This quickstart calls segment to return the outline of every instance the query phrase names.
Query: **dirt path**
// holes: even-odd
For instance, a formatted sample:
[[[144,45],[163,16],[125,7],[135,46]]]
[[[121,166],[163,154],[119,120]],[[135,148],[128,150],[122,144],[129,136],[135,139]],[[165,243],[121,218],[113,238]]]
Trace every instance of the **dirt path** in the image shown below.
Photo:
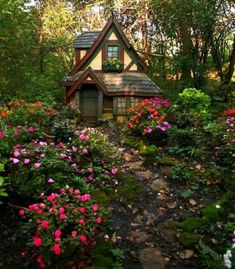
[[[193,269],[203,268],[199,260],[192,250],[186,250],[182,249],[179,243],[175,227],[177,226],[176,220],[181,220],[181,218],[187,214],[187,210],[180,203],[177,195],[174,190],[177,186],[172,187],[168,179],[162,175],[157,167],[153,162],[147,169],[144,165],[144,158],[138,154],[140,153],[121,142],[119,138],[118,130],[107,132],[110,142],[114,146],[123,150],[120,168],[124,174],[130,175],[138,181],[142,186],[144,191],[137,195],[136,199],[130,202],[125,199],[116,201],[112,205],[112,216],[113,222],[112,226],[113,230],[112,240],[119,248],[124,249],[126,258],[124,264],[124,269],[169,269],[173,268],[182,269],[187,268]]]

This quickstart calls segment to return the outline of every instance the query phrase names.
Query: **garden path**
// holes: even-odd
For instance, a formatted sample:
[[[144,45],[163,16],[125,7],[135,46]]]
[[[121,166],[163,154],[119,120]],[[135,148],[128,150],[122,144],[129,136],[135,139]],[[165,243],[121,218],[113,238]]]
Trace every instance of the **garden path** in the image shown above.
[[[117,127],[103,130],[108,135],[110,143],[115,147],[122,149],[122,157],[119,169],[126,175],[130,175],[137,180],[143,188],[143,192],[139,193],[134,201],[128,201],[128,199],[120,199],[112,203],[111,207],[112,211],[113,227],[113,233],[110,238],[117,246],[125,251],[124,269],[169,269],[174,268],[181,269],[188,268],[193,269],[200,268],[195,253],[190,249],[183,249],[180,245],[177,238],[179,236],[176,231],[177,222],[172,220],[180,220],[182,213],[185,217],[185,212],[178,199],[175,189],[177,186],[172,187],[167,177],[167,171],[159,171],[157,164],[153,163],[146,168],[144,165],[144,160],[137,150],[132,149],[119,138],[119,132]]]

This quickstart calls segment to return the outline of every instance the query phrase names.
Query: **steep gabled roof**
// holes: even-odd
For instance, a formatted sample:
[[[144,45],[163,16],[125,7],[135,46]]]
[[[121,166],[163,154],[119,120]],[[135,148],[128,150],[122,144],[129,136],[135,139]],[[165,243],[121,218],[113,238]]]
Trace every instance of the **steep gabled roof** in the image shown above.
[[[82,69],[82,68],[86,63],[92,56],[93,54],[102,42],[105,37],[113,25],[120,36],[123,42],[127,49],[131,49],[135,54],[138,59],[138,63],[144,68],[142,69],[146,69],[146,66],[144,62],[135,50],[126,37],[120,26],[120,25],[116,18],[114,14],[113,13],[110,19],[107,23],[103,29],[100,33],[98,37],[91,47],[90,49],[80,62],[78,62],[69,75],[73,75]]]
[[[91,48],[95,41],[98,37],[100,33],[100,32],[95,31],[97,32],[84,32],[80,35],[75,38],[74,43],[74,48],[77,49],[86,49]]]
[[[93,80],[98,87],[99,88],[106,94],[106,88],[102,81],[100,80],[94,72],[90,66],[89,68],[84,71],[81,71],[81,72],[77,78],[77,79],[73,85],[70,89],[67,94],[69,97],[76,91],[79,86],[83,84],[84,80],[85,80],[89,77]]]

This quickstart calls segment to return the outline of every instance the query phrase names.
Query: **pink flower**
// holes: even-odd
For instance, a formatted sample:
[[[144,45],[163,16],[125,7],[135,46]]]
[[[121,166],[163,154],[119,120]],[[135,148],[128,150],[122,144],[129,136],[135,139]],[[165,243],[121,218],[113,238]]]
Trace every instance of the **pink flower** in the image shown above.
[[[77,231],[73,231],[72,230],[71,235],[73,238],[77,237]]]
[[[80,197],[81,201],[85,202],[86,201],[90,200],[90,196],[91,198],[90,194],[85,194]]]
[[[72,150],[73,152],[77,152],[77,147],[73,146],[72,145]]]
[[[113,175],[115,175],[117,173],[118,169],[114,167],[111,169],[112,176]]]
[[[39,208],[44,209],[45,208],[45,204],[41,203],[39,204]]]
[[[65,220],[67,218],[65,214],[60,214],[60,220]]]
[[[85,136],[82,134],[78,137],[82,140],[85,140]]]
[[[34,240],[34,244],[36,247],[40,247],[42,244],[42,239],[40,237],[36,236],[34,236],[33,239]]]
[[[87,167],[87,171],[90,173],[94,172],[93,171],[93,168],[89,167],[88,169]]]
[[[0,138],[4,138],[5,136],[5,132],[4,131],[0,131]]]
[[[38,169],[41,167],[41,163],[35,163],[34,166],[37,170]]]
[[[12,162],[15,164],[19,163],[19,159],[15,158],[12,158]]]
[[[25,214],[25,211],[22,209],[19,210],[19,215],[22,216],[26,215]]]
[[[80,213],[84,214],[86,212],[86,208],[85,207],[81,207],[80,209]]]
[[[55,237],[60,237],[62,233],[61,230],[57,229],[54,233]]]
[[[54,183],[54,180],[52,178],[48,178],[48,181],[46,182],[50,183]]]
[[[39,209],[35,212],[39,215],[43,214],[43,210]]]
[[[66,191],[63,187],[61,190],[60,188],[60,193],[65,193]]]
[[[35,128],[31,126],[31,127],[28,128],[28,130],[30,133],[34,133],[35,132]]]
[[[75,163],[74,162],[71,166],[71,167],[76,168],[77,168],[77,164]]]
[[[44,229],[48,229],[49,225],[49,222],[47,220],[43,220],[41,225]]]
[[[97,203],[93,205],[93,210],[94,212],[98,211],[99,207],[99,205]]]
[[[29,164],[30,163],[30,159],[26,158],[25,158],[23,162],[25,164]]]
[[[83,149],[82,153],[85,155],[89,154],[88,153],[88,151],[85,147],[85,149]]]
[[[80,219],[79,222],[80,226],[81,225],[85,224],[85,220],[84,219]]]
[[[33,205],[29,205],[29,209],[32,211],[36,210],[38,208],[37,205],[38,204],[31,204]]]
[[[86,244],[87,240],[87,239],[86,235],[81,235],[80,237],[80,241],[84,244]]]
[[[99,217],[96,219],[96,223],[99,224],[103,223],[102,222],[102,218],[100,217]]]
[[[61,142],[58,144],[58,147],[62,148],[66,148],[65,144]]]
[[[65,210],[63,209],[65,208],[61,207],[59,209],[59,213],[62,214],[63,214]]]
[[[17,129],[14,133],[14,137],[20,136],[19,135],[19,131]]]
[[[54,244],[53,246],[53,250],[55,255],[61,255],[61,249],[59,244]]]
[[[39,143],[40,146],[47,146],[47,142],[41,141]]]
[[[73,194],[74,190],[73,188],[70,188],[69,191],[70,194]]]

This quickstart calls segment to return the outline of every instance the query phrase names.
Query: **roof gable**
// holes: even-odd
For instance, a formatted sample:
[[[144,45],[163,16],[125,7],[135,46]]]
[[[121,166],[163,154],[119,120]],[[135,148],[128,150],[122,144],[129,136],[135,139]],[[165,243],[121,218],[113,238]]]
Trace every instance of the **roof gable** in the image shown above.
[[[115,35],[119,37],[119,41],[123,43],[126,48],[132,54],[132,58],[134,56],[143,69],[143,70],[146,69],[146,65],[130,43],[123,32],[114,14],[112,14],[112,16],[104,28],[100,33],[98,37],[94,42],[90,49],[81,61],[76,64],[76,65],[70,73],[69,75],[73,75],[77,72],[81,70],[94,55],[94,54],[100,52],[97,50],[101,49],[101,45],[103,41],[108,36],[106,35],[111,35],[114,31]]]

